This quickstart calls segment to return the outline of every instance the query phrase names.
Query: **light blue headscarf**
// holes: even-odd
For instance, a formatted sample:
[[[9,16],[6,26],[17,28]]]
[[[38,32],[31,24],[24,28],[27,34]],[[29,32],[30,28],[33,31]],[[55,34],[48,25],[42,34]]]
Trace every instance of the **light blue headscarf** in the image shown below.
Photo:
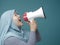
[[[5,12],[4,12],[1,17],[0,20],[0,45],[4,45],[4,40],[5,40],[9,37],[14,36],[20,39],[21,40],[25,41],[26,43],[28,40],[29,36],[29,32],[21,30],[21,27],[17,27],[14,23],[13,19],[12,18],[14,14],[15,10],[9,10]]]

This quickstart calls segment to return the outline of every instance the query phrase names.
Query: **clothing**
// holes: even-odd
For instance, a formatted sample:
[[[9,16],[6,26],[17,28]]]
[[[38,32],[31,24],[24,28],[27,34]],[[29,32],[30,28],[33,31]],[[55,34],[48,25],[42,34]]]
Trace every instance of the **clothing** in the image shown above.
[[[25,41],[19,40],[19,39],[15,37],[11,37],[5,40],[5,44],[3,45],[35,45],[36,43],[36,33],[32,31],[31,30],[28,42],[23,42]]]
[[[13,37],[15,36],[10,37],[4,41],[4,45],[36,45],[36,42],[40,41],[40,39],[38,31],[37,32],[31,31],[29,36],[29,40],[27,42],[20,40],[18,39],[20,38]]]
[[[6,34],[11,24],[12,18],[14,14],[14,11],[16,10],[9,10],[5,12],[1,15],[0,22],[0,45],[3,45],[3,42]]]
[[[9,10],[4,13],[3,14],[1,17],[0,22],[0,45],[17,45],[18,43],[18,45],[22,44],[20,45],[25,45],[26,44],[27,45],[32,44],[30,45],[35,45],[36,39],[37,35],[36,37],[36,32],[29,32],[21,29],[21,27],[17,27],[13,19],[13,17],[15,10]],[[15,44],[16,42],[17,44]],[[16,41],[15,42],[15,40],[16,40]],[[13,44],[13,42],[14,42],[14,43]],[[23,44],[23,42],[24,42],[24,43]]]

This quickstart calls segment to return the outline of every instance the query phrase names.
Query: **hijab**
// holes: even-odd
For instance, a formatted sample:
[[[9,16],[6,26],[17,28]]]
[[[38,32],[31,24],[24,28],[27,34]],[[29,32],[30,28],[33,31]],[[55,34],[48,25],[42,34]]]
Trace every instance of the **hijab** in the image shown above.
[[[0,45],[4,45],[4,40],[5,40],[10,37],[13,36],[19,38],[19,39],[24,41],[27,42],[29,37],[29,32],[26,31],[21,29],[21,27],[17,27],[14,22],[13,19],[12,20],[15,10],[9,10],[5,12],[1,15],[0,22]]]

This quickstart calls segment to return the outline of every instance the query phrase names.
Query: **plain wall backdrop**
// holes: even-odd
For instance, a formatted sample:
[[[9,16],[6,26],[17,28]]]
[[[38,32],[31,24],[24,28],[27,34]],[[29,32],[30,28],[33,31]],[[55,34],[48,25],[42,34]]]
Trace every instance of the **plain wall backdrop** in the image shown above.
[[[0,0],[0,17],[2,14],[3,13],[8,10],[14,9],[18,10],[17,11],[21,16],[22,17],[24,12],[28,12],[26,11],[30,12],[28,11],[34,11],[41,7],[42,5],[46,18],[47,19],[42,19],[40,18],[36,19],[38,27],[38,31],[40,32],[41,40],[41,41],[36,44],[39,45],[60,45],[60,0]],[[23,18],[22,20],[24,24],[24,27],[23,25],[22,29],[27,30],[29,30],[28,24],[27,23],[23,21]]]

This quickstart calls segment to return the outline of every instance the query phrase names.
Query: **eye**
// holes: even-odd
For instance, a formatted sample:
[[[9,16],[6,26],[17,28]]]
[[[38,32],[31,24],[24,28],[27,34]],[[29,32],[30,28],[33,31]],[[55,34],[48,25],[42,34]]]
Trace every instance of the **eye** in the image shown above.
[[[17,16],[17,14],[14,15]]]

